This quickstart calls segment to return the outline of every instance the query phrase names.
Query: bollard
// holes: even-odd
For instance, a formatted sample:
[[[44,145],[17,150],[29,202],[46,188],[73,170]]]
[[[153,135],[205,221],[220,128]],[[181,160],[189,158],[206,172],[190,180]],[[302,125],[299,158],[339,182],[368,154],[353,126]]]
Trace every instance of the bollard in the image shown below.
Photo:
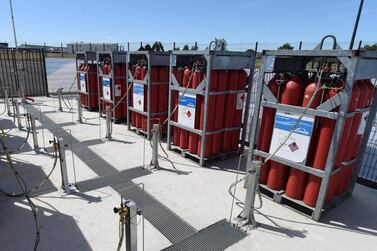
[[[150,167],[158,169],[161,167],[159,167],[158,156],[158,148],[160,137],[160,125],[158,124],[153,124],[152,133],[152,158],[150,163]]]
[[[59,158],[59,160],[61,172],[62,180],[62,184],[61,188],[68,194],[71,193],[71,189],[70,189],[68,180],[67,167],[65,155],[65,150],[64,139],[59,137],[56,143],[58,148]]]
[[[22,129],[22,125],[21,121],[19,108],[19,104],[17,99],[16,98],[13,102],[15,112],[14,110],[14,117],[15,115],[17,119],[18,129],[20,130]]]
[[[120,207],[115,207],[113,210],[114,213],[119,214],[119,227],[121,228],[120,237],[117,250],[121,250],[124,241],[126,251],[138,251],[137,245],[138,241],[137,240],[137,226],[139,225],[137,221],[137,215],[141,215],[141,211],[137,207],[136,203],[131,200],[125,200],[124,203],[122,197]]]
[[[78,112],[78,117],[77,121],[78,123],[82,123],[82,107],[81,98],[79,95],[77,98],[77,104],[78,108],[77,106]]]
[[[61,111],[63,111],[62,104],[62,92],[63,88],[58,88],[57,92],[58,96],[58,100],[59,108],[58,107],[59,111],[63,112]]]
[[[33,141],[34,151],[38,153],[39,151],[39,146],[38,142],[37,131],[35,123],[35,119],[32,115],[28,115],[30,116],[31,128]]]
[[[10,106],[9,107],[8,96],[8,91],[5,87],[4,89],[5,103],[5,105],[7,110],[7,114],[10,118],[11,115]]]
[[[249,177],[250,178],[246,179],[245,186],[247,190],[246,193],[245,205],[241,214],[239,217],[240,220],[244,220],[246,225],[250,225],[253,228],[257,227],[257,223],[255,219],[254,212],[255,198],[256,196],[259,179],[260,169],[260,161],[254,161],[251,163],[251,167],[248,172]]]
[[[112,112],[110,108],[107,108],[106,113],[106,138],[109,140],[111,140],[112,128]]]

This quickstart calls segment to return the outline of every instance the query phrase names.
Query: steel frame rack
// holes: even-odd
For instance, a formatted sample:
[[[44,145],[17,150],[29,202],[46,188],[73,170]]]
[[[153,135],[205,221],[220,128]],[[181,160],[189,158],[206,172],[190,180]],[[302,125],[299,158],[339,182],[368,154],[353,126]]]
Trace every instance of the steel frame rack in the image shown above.
[[[367,143],[376,113],[377,107],[377,94],[373,98],[372,104],[369,108],[363,109],[359,109],[351,113],[347,113],[353,87],[356,80],[377,78],[377,52],[373,51],[349,50],[341,50],[334,37],[334,50],[322,50],[323,40],[328,37],[333,36],[326,36],[319,45],[312,50],[269,50],[263,51],[261,71],[257,83],[257,90],[255,108],[250,131],[250,146],[248,150],[247,164],[248,172],[252,171],[251,167],[256,167],[257,163],[254,159],[254,157],[268,158],[271,154],[256,149],[256,136],[259,132],[259,115],[262,107],[270,107],[282,111],[297,113],[302,113],[304,108],[290,105],[280,104],[267,86],[264,77],[266,73],[279,73],[301,71],[305,70],[307,63],[316,58],[330,58],[337,59],[343,65],[347,72],[344,90],[335,96],[320,105],[315,109],[308,109],[305,114],[337,120],[333,134],[325,168],[324,170],[315,169],[309,166],[291,161],[281,157],[273,156],[271,160],[305,172],[321,178],[321,183],[316,205],[314,208],[307,205],[301,201],[296,200],[284,195],[284,191],[277,191],[267,188],[267,186],[260,185],[261,191],[267,189],[273,196],[274,201],[281,203],[287,201],[294,204],[299,208],[304,208],[310,210],[312,219],[318,221],[323,213],[334,207],[352,194],[358,175],[361,166]],[[360,152],[357,157],[338,168],[333,170],[336,154],[342,133],[343,127],[345,123],[345,119],[352,116],[356,113],[360,113],[369,111],[369,115],[362,140]],[[347,191],[333,200],[330,204],[325,205],[325,199],[331,176],[340,171],[344,167],[352,163],[356,163],[351,183]],[[242,218],[250,220],[253,203],[251,193],[247,193],[245,200],[245,206],[242,214]],[[245,186],[248,190],[252,191],[251,179],[246,179]],[[339,112],[331,112],[335,107],[339,107]],[[263,95],[265,100],[261,100]]]
[[[241,146],[239,150],[241,153],[243,150],[245,145],[246,129],[250,103],[250,97],[253,74],[256,57],[255,53],[227,51],[220,51],[206,50],[202,51],[172,51],[170,56],[169,77],[168,115],[167,148],[170,150],[179,150],[184,157],[187,155],[198,161],[200,166],[204,166],[206,161],[223,158],[236,152],[226,153],[221,153],[215,156],[204,157],[206,141],[206,136],[222,132],[222,131],[231,130],[231,131],[241,129]],[[250,75],[247,83],[245,109],[241,126],[232,128],[223,128],[219,130],[208,132],[207,129],[207,124],[209,105],[209,96],[211,95],[245,93],[245,90],[239,90],[213,91],[215,92],[210,91],[211,75],[211,70],[241,70],[239,69],[250,70]],[[195,129],[183,125],[176,122],[171,119],[172,105],[172,91],[186,91],[187,94],[202,95],[204,99],[203,130]],[[173,68],[182,57],[192,57],[201,56],[206,60],[206,78],[203,79],[196,89],[187,89],[184,87],[179,86],[178,82],[173,73]],[[172,145],[171,139],[172,127],[173,126],[180,128],[196,134],[201,137],[201,143],[200,156],[190,153],[186,150],[181,149],[179,146]]]
[[[99,91],[98,89],[96,94],[91,93],[92,91],[89,82],[89,74],[94,74],[87,71],[83,71],[79,70],[79,65],[80,65],[82,61],[83,63],[86,67],[91,64],[97,64],[97,57],[96,52],[84,51],[79,51],[77,52],[76,53],[76,66],[77,78],[76,78],[78,86],[78,90],[79,94],[87,95],[88,98],[88,105],[86,105],[82,104],[83,107],[88,109],[89,111],[93,111],[94,109],[95,108],[90,105],[91,104],[90,100],[90,96],[94,95],[97,96],[99,95]],[[80,85],[80,79],[79,75],[81,74],[85,74],[86,80],[86,92],[82,91]]]
[[[105,116],[102,112],[102,102],[110,103],[114,107],[117,103],[115,99],[115,79],[123,79],[127,80],[127,52],[123,51],[107,51],[103,52],[97,52],[97,63],[98,61],[97,68],[98,98],[99,112],[99,116]],[[101,97],[102,80],[104,76],[111,79],[112,93],[111,92],[112,97],[110,101],[103,98],[103,92]],[[126,76],[115,76],[114,67],[118,63],[124,63],[126,66]],[[104,59],[109,59],[111,63],[111,70],[109,74],[103,74]],[[115,115],[116,109],[113,109],[112,117],[114,122],[120,122],[115,119]],[[129,101],[125,99],[121,103],[126,103]]]
[[[161,115],[166,115],[169,111],[161,112],[151,113],[151,102],[152,98],[151,95],[156,95],[152,93],[152,85],[159,85],[168,84],[168,81],[162,82],[156,82],[152,83],[151,78],[151,74],[152,66],[169,66],[169,58],[170,52],[143,51],[129,51],[127,57],[127,91],[130,87],[130,85],[134,83],[141,84],[148,87],[147,107],[147,111],[141,111],[134,108],[130,105],[130,102],[127,102],[127,120],[128,130],[132,130],[131,121],[131,111],[146,116],[147,121],[147,125],[146,132],[142,129],[135,128],[136,132],[146,135],[147,139],[150,140],[152,135],[151,128],[151,118]],[[135,64],[139,59],[143,59],[147,61],[147,74],[143,80],[136,80],[130,70],[130,65]],[[130,100],[130,96],[129,91],[127,93],[127,99]],[[163,121],[160,122],[163,123]]]

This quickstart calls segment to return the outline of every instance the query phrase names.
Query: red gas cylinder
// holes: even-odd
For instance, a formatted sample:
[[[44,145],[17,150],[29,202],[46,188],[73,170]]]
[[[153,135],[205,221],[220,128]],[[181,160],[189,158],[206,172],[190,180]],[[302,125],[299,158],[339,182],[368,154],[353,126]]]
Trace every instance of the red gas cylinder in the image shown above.
[[[198,150],[198,137],[199,137],[196,133],[189,132],[189,143],[188,149],[190,153],[197,154]],[[196,103],[195,120],[195,129],[199,129],[200,119],[200,107],[203,100],[203,97],[200,95],[196,95],[196,99],[197,105]],[[195,89],[197,88],[201,81],[202,80],[203,74],[201,70],[197,68],[196,70],[195,68],[192,78],[192,88]]]
[[[215,105],[215,96],[211,95],[209,95],[209,100],[207,118],[207,132],[213,131],[214,127],[214,120],[216,108]],[[206,157],[210,156],[212,148],[213,140],[214,135],[207,135],[206,138],[204,157]],[[216,91],[217,87],[218,78],[218,74],[216,70],[211,70],[210,92],[212,92]],[[200,122],[199,129],[201,130],[203,129],[204,117],[204,100],[202,100],[200,104]],[[198,154],[200,157],[201,145],[201,137],[199,137],[198,144]]]
[[[313,168],[324,170],[326,165],[327,158],[330,146],[335,125],[335,120],[330,119],[326,118],[321,118],[320,123],[320,128],[318,136],[318,141],[313,162]],[[310,206],[315,207],[320,186],[321,182],[321,178],[313,175],[310,175],[306,186],[303,200],[305,204]],[[330,89],[326,94],[325,100],[327,100],[338,94],[342,90],[338,89]]]
[[[118,90],[114,90],[113,92],[113,88],[117,88],[117,86],[121,86],[121,82],[120,78],[121,74],[121,65],[119,64],[114,64],[114,79],[112,79],[112,84],[114,85],[110,87],[111,89],[112,94],[116,92]],[[119,104],[115,109],[115,120],[119,120],[121,116],[121,108]],[[116,102],[117,104],[117,97],[112,95],[111,96],[111,97],[115,104]]]
[[[362,113],[355,113],[354,117],[347,145],[348,146],[343,157],[343,161],[348,161],[352,160],[353,156],[354,147],[356,142],[357,134],[362,118]],[[369,89],[367,83],[363,81],[357,81],[357,85],[359,86],[360,90],[360,94],[359,101],[356,108],[361,109],[366,108],[368,102],[369,92],[368,94]],[[352,175],[353,166],[352,164],[343,168],[342,172],[343,178],[338,182],[337,186],[337,190],[344,191],[346,190],[349,184],[350,179]]]
[[[215,100],[216,114],[214,118],[214,131],[222,129],[224,116],[225,100],[225,95],[215,95]],[[214,134],[213,139],[211,151],[212,156],[213,155],[217,155],[219,154],[222,147],[222,141],[223,133],[216,133],[218,134]],[[227,71],[223,70],[219,70],[218,73],[217,91],[219,92],[224,91],[226,90],[227,82]]]
[[[334,169],[341,168],[341,162],[343,161],[345,152],[348,144],[347,144],[350,137],[350,133],[352,126],[354,117],[350,117],[345,119],[344,124],[342,135],[340,141],[338,145],[338,149],[336,155]],[[341,171],[331,177],[330,180],[329,186],[327,191],[326,202],[330,202],[333,199],[334,195],[340,195],[342,191],[342,185],[337,185],[343,183],[344,169],[341,170]],[[361,91],[359,85],[355,83],[353,87],[351,98],[349,102],[348,112],[354,112],[358,105],[360,95]]]
[[[158,68],[159,80],[160,84],[158,87],[158,112],[165,112],[167,111],[168,101],[168,84],[169,78],[168,74],[169,68],[165,66],[161,66]]]
[[[90,100],[89,98],[90,107],[94,109],[98,108],[98,90],[97,79],[97,75],[96,66],[94,65],[90,65],[89,70],[89,78],[90,94],[89,92]]]
[[[242,124],[242,118],[244,102],[246,97],[246,93],[239,93],[238,95],[237,93],[236,109],[235,109],[233,125],[235,127],[240,127]],[[240,90],[245,91],[246,86],[247,82],[247,73],[243,70],[239,70],[238,73],[238,83],[237,90]],[[236,150],[238,149],[238,145],[240,140],[240,129],[239,129],[232,132],[232,139],[231,150],[235,151]]]
[[[148,111],[148,86],[146,85],[144,85],[144,111]],[[141,121],[142,129],[146,131],[147,125],[147,117],[143,115],[139,114],[139,119],[141,119]],[[141,69],[141,80],[145,80],[146,76],[148,72],[148,70],[147,66],[144,65]]]
[[[286,189],[285,191],[286,195],[294,199],[302,200],[305,191],[308,174],[307,173],[291,167],[289,174]],[[302,103],[302,107],[307,107],[309,103],[311,98],[314,97],[309,107],[310,108],[315,109],[319,104],[320,106],[323,90],[322,88],[316,92],[317,87],[317,83],[311,83],[306,87]],[[316,145],[316,137],[312,137],[315,133],[314,128],[311,136],[310,147]],[[309,149],[308,153],[308,157],[313,154]],[[313,97],[314,93],[316,95]]]
[[[185,149],[187,149],[188,148],[189,132],[183,129],[181,129],[180,132],[180,148]],[[193,72],[189,69],[187,67],[184,71],[182,84],[184,88],[191,88],[191,83],[192,81],[190,80],[191,72]],[[179,103],[179,100],[178,101]]]
[[[149,112],[155,113],[159,112],[159,100],[161,103],[161,100],[159,96],[159,85],[155,85],[160,81],[159,78],[159,70],[157,66],[152,66],[151,71],[151,82],[152,86],[151,97],[151,111]]]
[[[236,104],[237,94],[226,94],[225,109],[225,114],[223,124],[223,128],[232,128],[234,124],[234,117],[236,108]],[[228,70],[227,90],[237,90],[238,84],[238,71],[236,70]],[[231,151],[232,145],[232,136],[233,132],[231,131],[225,131],[224,134],[222,146],[222,152],[227,152]]]
[[[368,87],[368,95],[366,107],[370,107],[372,104],[375,93],[375,88],[371,81],[369,80],[364,80],[364,82]],[[364,131],[363,130],[359,130],[357,134],[357,135],[356,139],[352,156],[355,157],[358,155],[361,147],[361,142]]]
[[[268,152],[270,146],[273,129],[275,113],[275,109],[267,107],[264,107],[263,112],[257,145],[257,149],[262,150],[260,151]],[[273,78],[269,81],[267,85],[268,87],[274,95],[279,101],[278,92],[278,86],[277,82],[280,78],[279,74],[275,74]],[[263,165],[262,165],[260,173],[259,182],[266,185],[268,176],[270,161],[269,161]]]
[[[293,105],[297,106],[297,105],[301,104],[304,87],[300,82],[299,78],[295,76],[290,81],[286,83],[283,87],[280,103],[284,104]],[[283,164],[272,161],[270,163],[270,169],[267,182],[268,187],[275,190],[280,190],[284,189],[288,172],[288,168]]]
[[[179,99],[178,95],[178,91],[172,91],[172,106],[171,110],[172,114],[171,117],[173,121],[177,122],[178,116],[178,103]],[[173,144],[179,146],[180,144],[180,131],[181,129],[177,127],[172,127],[173,135]],[[177,80],[177,81],[181,86],[183,79],[183,68],[173,68],[173,73]]]

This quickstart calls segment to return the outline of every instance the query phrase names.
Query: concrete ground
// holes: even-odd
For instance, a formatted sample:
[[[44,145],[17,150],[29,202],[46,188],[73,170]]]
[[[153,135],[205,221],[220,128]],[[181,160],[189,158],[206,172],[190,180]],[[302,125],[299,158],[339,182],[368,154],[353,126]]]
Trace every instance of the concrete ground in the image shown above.
[[[113,213],[112,208],[120,204],[120,196],[116,187],[143,183],[148,194],[172,212],[187,225],[198,231],[225,218],[229,219],[232,200],[228,193],[228,187],[236,178],[237,158],[228,159],[203,168],[173,152],[168,151],[169,161],[159,161],[163,169],[129,177],[125,175],[149,162],[151,153],[149,143],[133,132],[128,131],[124,124],[115,124],[113,128],[113,141],[104,141],[105,129],[104,119],[95,118],[99,114],[85,111],[84,116],[90,119],[83,124],[76,124],[77,113],[75,109],[72,114],[68,111],[58,112],[51,98],[37,98],[35,104],[27,107],[37,118],[39,146],[46,148],[47,153],[35,153],[32,148],[32,136],[28,139],[27,144],[20,151],[12,155],[14,165],[26,181],[29,188],[38,184],[51,169],[54,161],[53,152],[49,143],[53,134],[63,138],[68,144],[66,151],[66,158],[70,182],[78,184],[79,191],[66,195],[60,187],[61,181],[59,165],[43,186],[33,194],[32,199],[37,208],[41,232],[39,250],[115,250],[118,242],[118,216]],[[246,237],[230,246],[225,250],[377,250],[377,191],[360,185],[356,185],[354,195],[339,206],[324,216],[320,222],[316,222],[305,216],[263,197],[263,206],[256,215],[259,227],[248,232]],[[0,242],[1,250],[31,250],[34,244],[35,228],[32,215],[25,198],[9,198],[0,194]],[[145,250],[160,250],[172,245],[168,235],[164,235],[146,219],[145,224]],[[9,133],[9,150],[15,149],[22,143],[27,134],[25,130],[18,130],[10,117],[4,114],[0,116],[0,127],[7,130],[13,128]],[[3,156],[1,156],[0,169],[0,187],[10,192],[20,192],[19,187]],[[139,250],[142,250],[142,224],[139,220],[138,231]],[[244,199],[245,191],[242,186],[238,186],[237,197]],[[105,182],[90,183],[95,178]],[[235,207],[233,217],[241,211]],[[179,235],[180,227],[177,226],[176,233],[171,233]],[[5,108],[1,104],[0,113]]]

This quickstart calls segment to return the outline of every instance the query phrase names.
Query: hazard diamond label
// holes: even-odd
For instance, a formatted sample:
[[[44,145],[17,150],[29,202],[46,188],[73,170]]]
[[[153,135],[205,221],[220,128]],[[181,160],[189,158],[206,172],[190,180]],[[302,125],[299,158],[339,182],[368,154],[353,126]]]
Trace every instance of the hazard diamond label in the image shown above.
[[[237,96],[236,110],[243,110],[245,101],[246,99],[246,93],[238,93]]]
[[[133,83],[133,108],[138,110],[140,111],[144,111],[144,85],[140,84]]]
[[[184,96],[182,92],[181,91],[179,95],[178,116],[178,123],[191,128],[194,128],[195,122],[195,117],[196,99],[196,95],[185,94]]]

